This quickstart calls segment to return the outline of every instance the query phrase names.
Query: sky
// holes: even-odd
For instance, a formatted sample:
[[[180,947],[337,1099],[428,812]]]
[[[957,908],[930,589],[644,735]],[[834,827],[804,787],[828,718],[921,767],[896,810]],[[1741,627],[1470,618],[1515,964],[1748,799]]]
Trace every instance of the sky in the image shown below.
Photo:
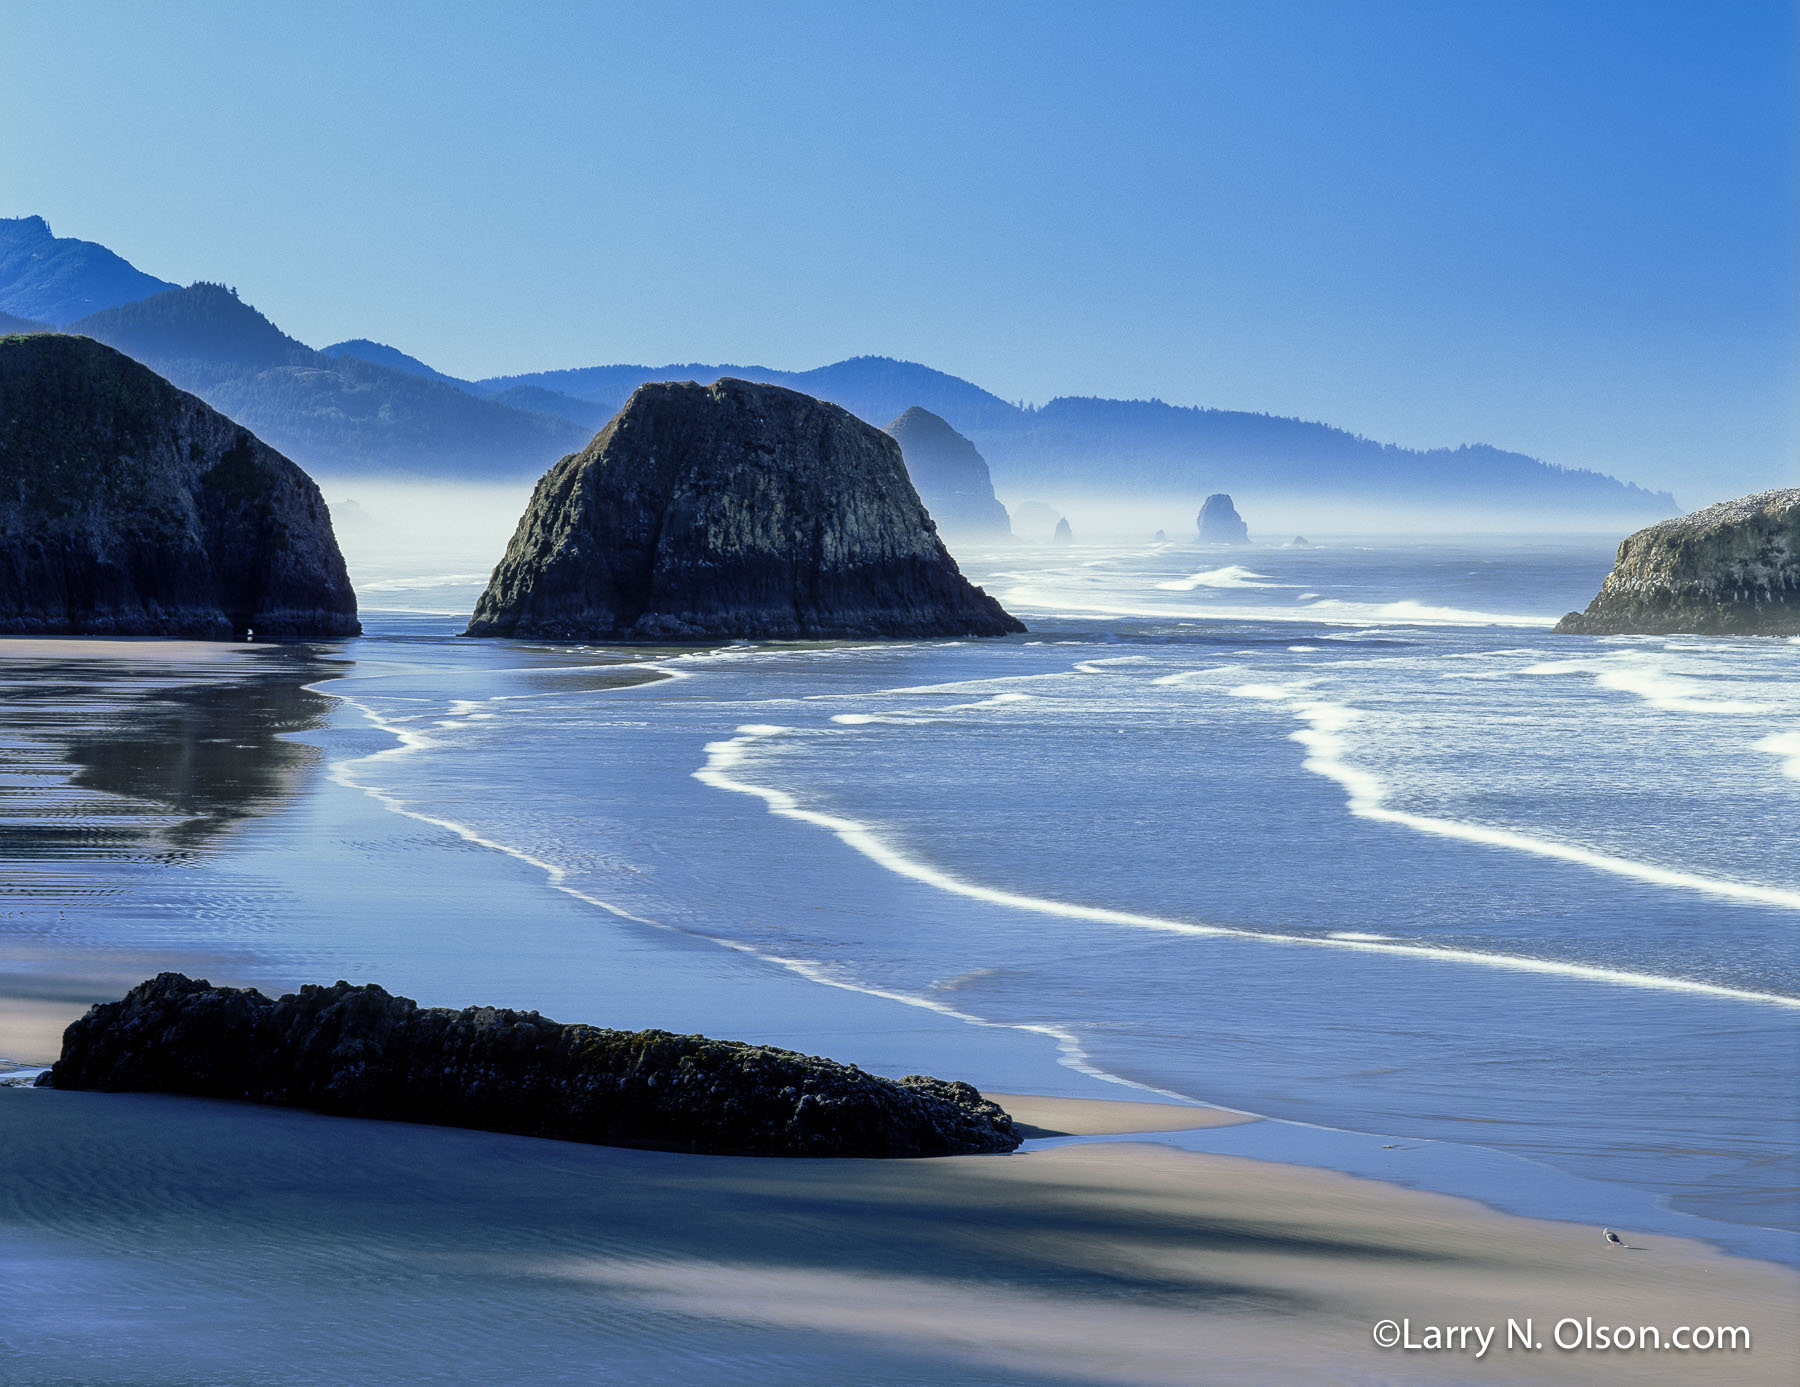
[[[1673,491],[1685,506],[1800,480],[1800,1],[1191,0],[1181,4],[528,4],[0,0],[0,215],[43,214],[58,234],[102,242],[158,277],[224,281],[303,342],[373,337],[465,377],[614,362],[728,362],[798,370],[866,352],[923,361],[1019,402],[1097,394],[1295,415],[1415,447],[1484,441]]]

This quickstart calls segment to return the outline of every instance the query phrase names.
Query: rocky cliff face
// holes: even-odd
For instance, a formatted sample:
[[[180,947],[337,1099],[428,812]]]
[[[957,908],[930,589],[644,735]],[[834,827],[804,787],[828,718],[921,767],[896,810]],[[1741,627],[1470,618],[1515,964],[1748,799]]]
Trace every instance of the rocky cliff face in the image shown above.
[[[0,632],[233,637],[253,629],[258,637],[301,638],[349,635],[358,632],[355,598],[318,488],[299,468],[230,420],[113,349],[85,338],[47,334],[0,339]]]
[[[1640,530],[1620,543],[1613,569],[1584,613],[1569,612],[1555,628],[1558,632],[1580,634],[1645,634],[1800,635],[1800,489],[1783,489],[1729,501]]]
[[[968,1085],[919,1076],[890,1081],[848,1066],[783,1050],[649,1030],[632,1033],[550,1022],[536,1013],[492,1008],[426,1009],[373,985],[309,986],[275,1001],[254,990],[221,988],[166,972],[71,1024],[47,1084],[56,1088],[164,1092],[307,1108],[336,1115],[431,1123],[629,1147],[735,1155],[834,1156],[929,1156],[1013,1150],[1021,1140],[1008,1115]]]
[[[660,641],[1000,635],[1025,628],[959,572],[910,483],[897,442],[842,409],[783,388],[724,378],[713,385],[660,383],[642,386],[585,451],[564,458],[545,475],[477,606],[467,634],[567,639]]]
[[[900,443],[908,475],[935,522],[945,532],[987,539],[1012,537],[1007,511],[994,494],[988,465],[974,445],[939,416],[915,405],[885,427],[885,431]]]
[[[1202,542],[1240,544],[1249,542],[1248,527],[1236,511],[1229,494],[1218,493],[1207,497],[1197,517],[1198,536]]]

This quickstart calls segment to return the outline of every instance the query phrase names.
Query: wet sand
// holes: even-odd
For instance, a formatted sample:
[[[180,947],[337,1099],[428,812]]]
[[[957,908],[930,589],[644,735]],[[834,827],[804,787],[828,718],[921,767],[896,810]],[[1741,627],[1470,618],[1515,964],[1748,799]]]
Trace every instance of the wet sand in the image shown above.
[[[1800,1363],[1792,1320],[1800,1274],[1675,1240],[1629,1238],[1643,1250],[1613,1251],[1592,1228],[1511,1218],[1467,1202],[1319,1171],[1130,1143],[1067,1145],[1009,1156],[897,1162],[761,1160],[647,1153],[173,1098],[0,1089],[0,1251],[13,1287],[0,1332],[0,1374],[15,1382],[181,1383],[516,1382],[975,1384],[1270,1382],[1791,1382]],[[1559,1351],[1551,1339],[1559,1318],[1604,1325],[1748,1325],[1754,1347],[1734,1353]],[[1415,1339],[1437,1324],[1498,1326],[1488,1354],[1375,1348],[1371,1328],[1382,1318],[1409,1319]],[[1529,1317],[1544,1350],[1504,1347],[1507,1320]]]

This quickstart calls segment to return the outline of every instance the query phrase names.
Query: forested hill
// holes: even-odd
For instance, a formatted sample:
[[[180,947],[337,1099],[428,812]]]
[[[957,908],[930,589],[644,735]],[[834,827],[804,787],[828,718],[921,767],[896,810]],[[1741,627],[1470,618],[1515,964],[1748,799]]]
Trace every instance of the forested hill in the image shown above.
[[[225,286],[204,283],[169,291],[79,320],[68,329],[116,347],[249,428],[309,471],[346,474],[380,473],[466,479],[536,476],[562,455],[585,444],[592,431],[559,416],[514,409],[447,382],[349,356],[329,357],[288,336]]]

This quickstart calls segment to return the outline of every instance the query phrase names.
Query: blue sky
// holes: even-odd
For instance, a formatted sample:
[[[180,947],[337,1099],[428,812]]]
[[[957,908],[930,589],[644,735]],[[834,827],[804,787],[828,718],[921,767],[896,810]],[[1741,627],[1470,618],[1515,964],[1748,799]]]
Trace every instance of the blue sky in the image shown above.
[[[1672,489],[1686,505],[1799,479],[1797,6],[1749,1],[1599,3],[1465,0],[1056,5],[101,4],[0,2],[0,215],[44,214],[58,233],[102,241],[165,279],[221,278],[305,342],[369,335],[467,376],[616,361],[739,361],[799,369],[865,351],[922,360],[1018,400],[1096,393],[1300,415],[1413,446],[1484,440]]]

